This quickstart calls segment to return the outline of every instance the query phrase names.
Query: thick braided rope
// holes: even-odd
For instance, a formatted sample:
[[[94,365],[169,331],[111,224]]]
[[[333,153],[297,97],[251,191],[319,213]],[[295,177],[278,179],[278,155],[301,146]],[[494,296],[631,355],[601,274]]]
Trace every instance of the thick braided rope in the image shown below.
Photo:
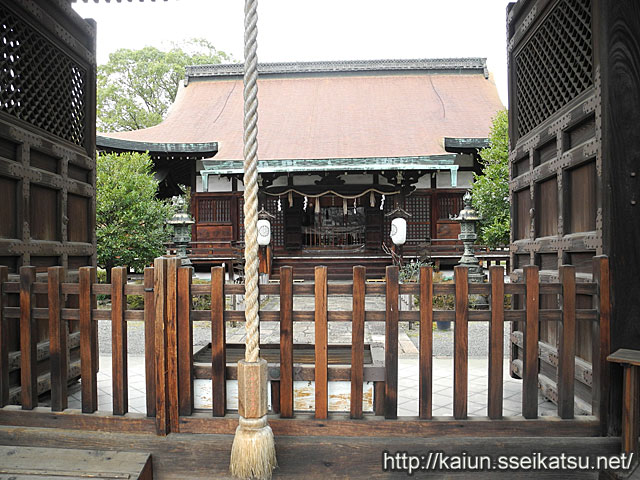
[[[244,77],[244,184],[245,260],[245,301],[246,341],[245,360],[249,362],[257,362],[259,357],[259,321],[258,266],[257,221],[258,203],[257,166],[258,162],[257,153],[258,146],[257,137],[258,106],[257,91],[257,0],[245,0]]]

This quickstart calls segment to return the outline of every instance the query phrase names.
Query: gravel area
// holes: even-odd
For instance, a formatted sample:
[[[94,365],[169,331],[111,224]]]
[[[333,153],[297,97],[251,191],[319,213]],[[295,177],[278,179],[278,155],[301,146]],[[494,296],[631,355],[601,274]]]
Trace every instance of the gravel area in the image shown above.
[[[469,357],[488,357],[489,326],[487,322],[470,322],[468,326],[468,347]],[[434,329],[433,334],[433,356],[438,357],[453,357],[453,324],[449,330],[442,330]],[[504,336],[504,357],[508,357],[510,345],[510,324],[505,321]],[[418,348],[419,336],[419,331],[416,325],[411,331],[407,326],[405,330],[417,349]]]
[[[488,322],[469,322],[469,357],[486,357],[488,353]],[[447,331],[433,329],[433,356],[438,357],[453,357],[453,326]],[[139,355],[144,354],[144,324],[139,321],[128,321],[128,354]],[[329,342],[334,343],[351,343],[351,324],[341,322],[331,322],[329,326]],[[296,322],[294,329],[294,343],[313,343],[314,333],[314,326],[312,322]],[[99,321],[99,349],[101,353],[111,353],[111,321]],[[206,322],[194,322],[193,333],[196,348],[210,343],[210,324]],[[365,342],[384,341],[384,322],[366,322]],[[264,323],[261,329],[261,343],[277,343],[279,339],[278,323]],[[243,324],[239,323],[235,325],[227,324],[227,341],[233,343],[241,343],[245,340]],[[351,310],[352,300],[350,296],[329,297],[329,310]],[[314,297],[294,297],[294,310],[314,310]],[[417,324],[410,329],[408,323],[402,322],[400,327],[417,348],[419,340],[419,332]],[[366,310],[385,310],[384,297],[366,297]],[[279,297],[271,296],[262,299],[262,310],[279,310]],[[509,354],[509,343],[510,325],[506,321],[504,336],[504,354],[506,358]],[[239,303],[238,310],[243,307]]]

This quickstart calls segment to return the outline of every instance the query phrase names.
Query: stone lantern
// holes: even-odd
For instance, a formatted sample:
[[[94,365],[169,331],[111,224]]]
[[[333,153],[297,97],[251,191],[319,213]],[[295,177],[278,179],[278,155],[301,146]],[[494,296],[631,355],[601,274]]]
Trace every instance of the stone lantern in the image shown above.
[[[452,217],[452,220],[458,221],[461,226],[461,232],[458,237],[463,242],[464,248],[464,252],[459,262],[459,265],[468,267],[468,277],[470,282],[475,283],[482,283],[485,279],[484,271],[479,264],[479,260],[475,255],[473,249],[473,244],[477,238],[476,229],[476,225],[482,218],[480,214],[472,206],[472,197],[468,190],[463,197],[464,207],[457,217]]]
[[[186,206],[184,198],[178,196],[172,198],[172,203],[176,210],[173,216],[165,223],[172,225],[174,233],[173,237],[173,241],[176,246],[176,256],[181,259],[181,264],[184,266],[191,266],[192,264],[186,253],[186,249],[191,239],[191,226],[194,222],[185,210],[185,206]]]

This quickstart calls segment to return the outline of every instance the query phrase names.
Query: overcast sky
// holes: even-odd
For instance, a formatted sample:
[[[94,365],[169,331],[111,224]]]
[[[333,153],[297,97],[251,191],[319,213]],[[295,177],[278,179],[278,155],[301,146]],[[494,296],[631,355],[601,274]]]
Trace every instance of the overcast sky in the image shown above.
[[[506,58],[506,6],[510,0],[260,0],[258,12],[258,58],[260,62],[367,59],[469,57],[486,57],[503,103],[507,104]],[[109,53],[119,48],[141,48],[147,45],[160,47],[191,38],[207,38],[217,49],[232,54],[237,61],[243,61],[243,0],[174,0],[150,2],[96,3],[74,3],[74,8],[81,16],[98,21],[98,63],[106,63]]]

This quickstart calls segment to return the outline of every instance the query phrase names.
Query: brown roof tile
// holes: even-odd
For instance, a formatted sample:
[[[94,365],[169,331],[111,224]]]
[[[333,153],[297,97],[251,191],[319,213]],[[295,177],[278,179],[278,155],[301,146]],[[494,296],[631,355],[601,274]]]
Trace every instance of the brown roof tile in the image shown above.
[[[259,79],[259,159],[287,159],[425,156],[444,153],[443,137],[487,137],[492,118],[499,109],[503,108],[494,83],[479,71],[454,73],[449,70],[442,73],[435,71],[326,72],[303,75],[267,75]],[[139,131],[112,133],[108,137],[139,141],[183,143],[217,142],[219,150],[215,158],[222,160],[242,160],[242,128],[243,106],[241,77],[231,75],[193,78],[186,87],[182,87],[166,119],[160,125]]]

